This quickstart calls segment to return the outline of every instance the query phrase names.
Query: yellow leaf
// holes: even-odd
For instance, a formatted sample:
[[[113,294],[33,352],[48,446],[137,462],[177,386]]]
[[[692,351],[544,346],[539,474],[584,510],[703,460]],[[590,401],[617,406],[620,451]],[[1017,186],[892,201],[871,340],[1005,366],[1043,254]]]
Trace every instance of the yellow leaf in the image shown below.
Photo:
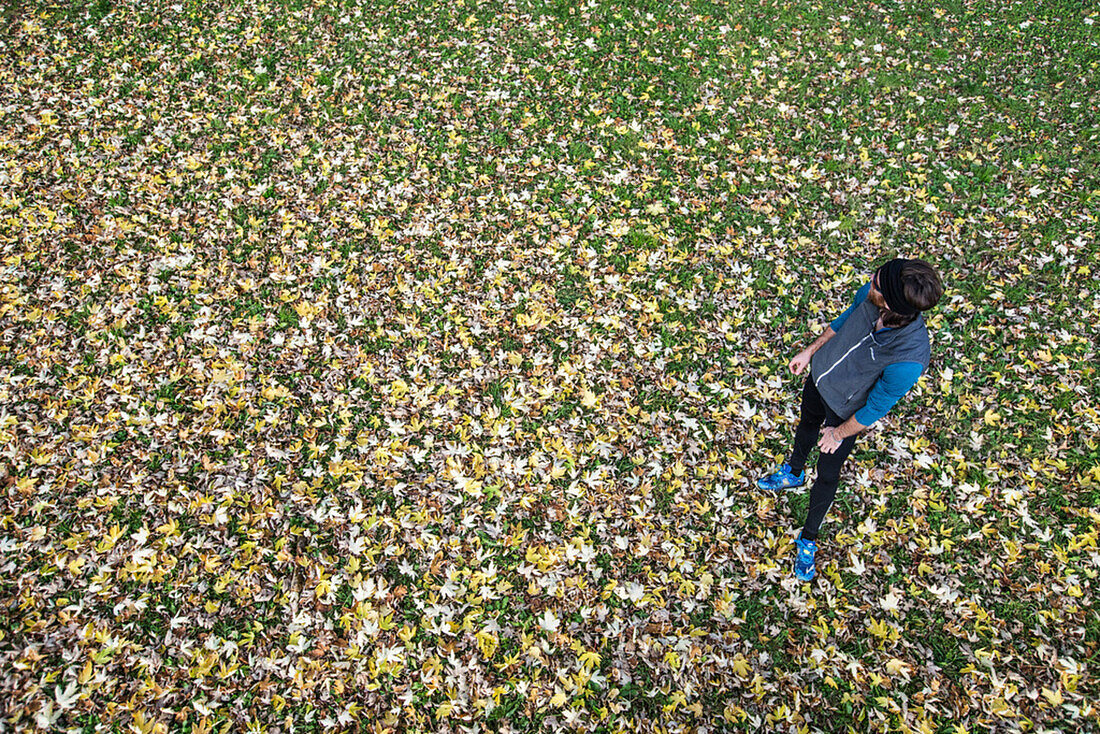
[[[103,553],[111,549],[122,535],[124,532],[120,526],[116,524],[110,529],[105,537],[101,540],[96,549],[98,553]]]
[[[746,712],[740,707],[733,704],[728,704],[724,710],[723,714],[723,718],[727,721],[731,723],[744,721],[747,717]]]
[[[484,632],[478,632],[475,637],[479,648],[486,660],[491,660],[495,654],[499,646],[499,641],[496,635]]]
[[[587,651],[578,658],[583,670],[590,670],[596,668],[601,663],[601,656],[593,651]]]
[[[743,655],[738,654],[734,659],[731,666],[734,673],[740,677],[748,677],[752,670],[748,662]]]
[[[582,391],[581,400],[582,405],[586,408],[595,408],[597,404],[597,399],[595,394],[591,390],[586,388]]]
[[[161,525],[156,528],[157,533],[170,536],[175,535],[179,533],[178,527],[178,523],[176,519],[172,519],[167,523]]]
[[[898,676],[906,673],[909,665],[904,661],[897,658],[892,658],[885,664],[886,671],[892,676]]]

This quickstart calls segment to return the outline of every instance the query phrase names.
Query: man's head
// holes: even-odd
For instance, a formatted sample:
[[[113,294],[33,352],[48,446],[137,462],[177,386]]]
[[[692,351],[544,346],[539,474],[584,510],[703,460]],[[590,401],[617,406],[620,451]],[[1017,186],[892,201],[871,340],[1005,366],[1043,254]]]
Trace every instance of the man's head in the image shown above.
[[[872,279],[872,285],[868,299],[882,311],[884,325],[894,328],[911,323],[920,312],[930,309],[937,304],[943,293],[943,286],[937,271],[925,260],[896,258],[885,263],[877,269]]]

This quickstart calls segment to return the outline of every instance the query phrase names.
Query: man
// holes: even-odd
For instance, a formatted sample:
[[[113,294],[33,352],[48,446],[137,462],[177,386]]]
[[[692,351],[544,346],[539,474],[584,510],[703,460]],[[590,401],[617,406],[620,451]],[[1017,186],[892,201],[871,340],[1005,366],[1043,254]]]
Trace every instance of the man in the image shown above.
[[[941,280],[935,269],[924,260],[895,258],[878,268],[870,281],[858,291],[853,304],[826,328],[820,337],[791,360],[789,367],[796,376],[811,367],[802,394],[800,421],[796,430],[793,449],[786,463],[756,483],[759,488],[773,492],[805,485],[805,463],[815,441],[821,452],[817,466],[817,476],[811,488],[807,518],[796,544],[795,575],[805,582],[815,577],[816,539],[822,522],[835,497],[841,468],[853,447],[856,435],[886,414],[915,384],[930,362],[930,343],[922,312],[934,307],[944,292]]]

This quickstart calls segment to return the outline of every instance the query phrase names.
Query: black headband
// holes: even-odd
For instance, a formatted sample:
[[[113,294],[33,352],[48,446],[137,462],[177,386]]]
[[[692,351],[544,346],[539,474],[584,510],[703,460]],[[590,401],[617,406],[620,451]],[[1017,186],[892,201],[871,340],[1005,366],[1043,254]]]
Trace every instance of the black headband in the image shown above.
[[[902,270],[910,261],[903,258],[896,258],[886,262],[877,271],[878,289],[882,294],[889,310],[903,316],[909,316],[919,313],[919,309],[913,307],[906,298],[904,292],[904,285],[902,279]]]

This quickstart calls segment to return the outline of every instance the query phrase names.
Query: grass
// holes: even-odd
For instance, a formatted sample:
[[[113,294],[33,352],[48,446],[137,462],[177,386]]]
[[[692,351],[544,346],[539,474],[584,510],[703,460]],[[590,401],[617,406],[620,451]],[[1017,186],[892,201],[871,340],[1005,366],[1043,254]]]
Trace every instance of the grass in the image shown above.
[[[863,7],[835,2],[431,2],[230,4],[95,2],[10,4],[0,10],[0,103],[11,119],[0,140],[0,482],[7,501],[0,519],[0,606],[12,621],[0,647],[11,671],[6,726],[88,730],[356,729],[368,721],[415,731],[482,726],[532,732],[568,723],[583,730],[829,728],[841,719],[868,731],[1095,727],[1097,475],[1095,345],[1097,175],[1095,103],[1100,18],[1079,3],[893,3]],[[806,493],[762,498],[750,483],[788,448],[799,383],[786,361],[849,301],[875,264],[896,254],[929,258],[943,272],[948,289],[931,322],[934,358],[924,381],[857,445],[823,530],[819,578],[807,586],[790,578],[790,539],[806,513]],[[216,652],[218,663],[198,682],[195,653]],[[457,475],[481,481],[481,496],[456,490]],[[497,636],[497,653],[486,660],[478,633]],[[152,708],[146,676],[165,693]]]

